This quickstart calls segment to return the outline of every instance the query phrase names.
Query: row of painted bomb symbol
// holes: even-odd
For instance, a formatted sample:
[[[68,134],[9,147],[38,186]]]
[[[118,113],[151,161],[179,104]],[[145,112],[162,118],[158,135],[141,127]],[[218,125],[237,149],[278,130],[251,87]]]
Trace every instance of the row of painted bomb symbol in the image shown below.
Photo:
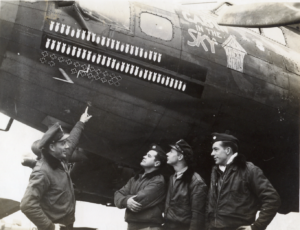
[[[172,78],[171,77],[163,76],[159,73],[153,72],[149,70],[140,68],[140,67],[124,62],[118,61],[109,57],[100,54],[94,53],[85,49],[78,48],[75,46],[68,45],[67,49],[64,42],[61,47],[61,42],[54,40],[47,38],[46,45],[45,44],[46,49],[56,50],[58,52],[65,53],[65,51],[67,55],[75,56],[78,58],[87,59],[85,60],[95,62],[98,64],[105,65],[112,68],[122,72],[133,74],[135,76],[139,76],[139,78],[142,78],[168,86],[172,88],[180,90],[185,91],[186,87],[186,83]]]
[[[120,41],[102,36],[101,40],[101,36],[94,34],[96,33],[91,33],[90,31],[86,32],[85,30],[77,29],[77,31],[69,26],[58,22],[50,21],[50,31],[54,30],[56,32],[60,32],[61,34],[65,33],[67,35],[71,34],[71,37],[75,37],[79,39],[81,37],[82,40],[85,40],[95,42],[95,40],[98,45],[101,41],[101,45],[104,46],[111,47],[109,48],[119,50],[122,52],[129,53],[132,55],[143,57],[146,59],[152,60],[154,61],[161,62],[161,60],[162,54],[156,52],[144,50],[144,49],[133,45],[121,43]]]

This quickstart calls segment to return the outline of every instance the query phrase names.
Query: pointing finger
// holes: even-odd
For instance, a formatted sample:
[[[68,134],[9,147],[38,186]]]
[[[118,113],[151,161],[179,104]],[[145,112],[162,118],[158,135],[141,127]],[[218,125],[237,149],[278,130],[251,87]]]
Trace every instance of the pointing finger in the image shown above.
[[[88,105],[85,111],[86,115],[88,112]]]

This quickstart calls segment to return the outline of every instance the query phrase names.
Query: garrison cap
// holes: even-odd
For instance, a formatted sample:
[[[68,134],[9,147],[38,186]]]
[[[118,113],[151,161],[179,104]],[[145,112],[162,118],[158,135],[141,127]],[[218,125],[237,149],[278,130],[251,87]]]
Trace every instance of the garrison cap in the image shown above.
[[[155,144],[151,144],[149,148],[149,151],[152,150],[156,151],[158,153],[167,154],[165,152],[159,145]]]
[[[232,142],[236,144],[238,144],[239,140],[235,137],[231,135],[224,133],[212,133],[212,143],[218,142],[219,141],[223,141]]]
[[[174,144],[175,145],[170,145],[171,148],[179,152],[180,153],[181,153],[185,156],[193,156],[193,151],[191,147],[185,140],[181,139]]]
[[[69,136],[69,134],[65,133],[58,122],[57,122],[49,128],[43,136],[41,140],[39,140],[38,147],[40,149],[42,149],[51,143],[54,143],[62,141],[68,138]]]

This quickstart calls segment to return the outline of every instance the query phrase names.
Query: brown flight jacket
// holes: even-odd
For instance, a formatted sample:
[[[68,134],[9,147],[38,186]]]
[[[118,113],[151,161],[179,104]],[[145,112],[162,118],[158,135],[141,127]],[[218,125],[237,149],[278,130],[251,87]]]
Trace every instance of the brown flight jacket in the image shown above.
[[[22,212],[36,225],[39,230],[54,230],[54,223],[58,223],[66,225],[72,224],[75,220],[75,199],[73,185],[68,171],[65,170],[60,161],[48,154],[43,153],[42,158],[39,160],[31,173],[28,186],[26,190],[20,206]],[[79,139],[84,126],[83,122],[77,122],[66,141],[69,145],[68,154],[70,154],[74,151]]]
[[[278,194],[267,178],[264,175],[261,169],[257,167],[250,162],[246,162],[245,157],[242,155],[238,154],[231,164],[227,165],[225,172],[223,174],[216,165],[212,170],[210,188],[208,197],[207,212],[207,220],[209,227],[222,228],[231,228],[235,229],[240,226],[251,225],[252,230],[264,230],[273,218],[280,205],[280,198]],[[258,219],[255,220],[257,211],[261,210]],[[222,175],[223,181],[221,185],[219,180]]]
[[[135,196],[134,200],[142,205],[142,210],[138,212],[133,212],[127,208],[125,214],[125,221],[129,223],[136,223],[159,224],[159,225],[163,223],[163,218],[162,216],[166,191],[165,179],[161,174],[159,170],[146,174],[143,178],[141,173],[131,178],[124,187],[119,190],[115,192],[114,199],[115,204],[118,208],[122,209],[127,207],[127,200],[133,196]]]
[[[180,226],[186,226],[187,229],[192,230],[199,230],[204,228],[205,224],[205,208],[207,193],[207,187],[204,181],[199,174],[195,172],[191,167],[187,167],[189,168],[183,173],[182,177],[178,179],[173,184],[173,175],[170,177],[168,190],[165,207],[165,218],[166,224],[171,223]]]

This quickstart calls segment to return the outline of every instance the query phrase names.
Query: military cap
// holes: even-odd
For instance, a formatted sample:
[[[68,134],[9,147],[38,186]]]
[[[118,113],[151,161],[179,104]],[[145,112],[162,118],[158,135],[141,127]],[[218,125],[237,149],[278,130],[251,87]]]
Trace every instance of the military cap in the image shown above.
[[[68,138],[69,136],[69,134],[65,133],[64,132],[59,123],[57,122],[49,128],[43,136],[41,140],[39,140],[38,147],[40,149],[42,149],[51,143],[54,143],[62,141]]]
[[[158,153],[167,154],[165,152],[159,145],[155,144],[151,144],[149,150],[149,151],[152,150],[156,151]]]
[[[175,145],[170,145],[171,148],[175,150],[184,155],[191,155],[189,156],[193,155],[193,151],[191,147],[185,140],[181,139],[174,144]]]
[[[219,141],[223,141],[232,142],[236,144],[238,144],[238,139],[235,137],[231,135],[224,133],[212,133],[212,143],[218,142]]]

